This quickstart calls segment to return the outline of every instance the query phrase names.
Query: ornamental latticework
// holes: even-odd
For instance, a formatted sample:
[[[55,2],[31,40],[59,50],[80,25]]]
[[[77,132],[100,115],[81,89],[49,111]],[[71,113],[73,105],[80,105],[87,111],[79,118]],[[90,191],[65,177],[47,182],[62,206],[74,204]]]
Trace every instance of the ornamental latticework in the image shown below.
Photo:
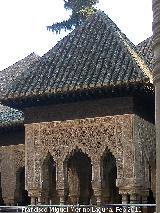
[[[49,153],[52,157],[56,165],[56,189],[60,198],[64,202],[68,183],[71,184],[71,182],[67,176],[67,170],[71,172],[71,169],[67,168],[67,163],[69,159],[73,155],[74,151],[78,150],[84,154],[90,159],[92,167],[92,187],[96,200],[101,200],[103,179],[101,171],[102,170],[102,166],[101,162],[105,153],[110,152],[116,160],[117,174],[116,181],[116,185],[119,189],[119,194],[138,194],[142,196],[147,192],[149,183],[148,168],[148,162],[153,161],[153,154],[155,151],[155,132],[154,125],[146,121],[135,115],[127,115],[116,116],[111,116],[74,120],[62,121],[46,122],[30,124],[25,125],[26,133],[26,187],[30,195],[34,197],[40,197],[42,193],[42,185],[43,181],[42,174],[42,166],[44,161]],[[76,180],[76,175],[73,179]],[[69,188],[73,188],[70,185]]]

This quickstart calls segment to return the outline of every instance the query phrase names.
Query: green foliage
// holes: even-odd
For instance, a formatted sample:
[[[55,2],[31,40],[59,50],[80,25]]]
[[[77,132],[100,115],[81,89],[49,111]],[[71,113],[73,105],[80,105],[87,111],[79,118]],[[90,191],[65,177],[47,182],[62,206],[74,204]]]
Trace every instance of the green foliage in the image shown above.
[[[65,20],[61,22],[54,23],[52,26],[48,26],[47,29],[50,30],[54,31],[57,33],[61,31],[63,28],[66,32],[66,30],[70,30],[74,28],[72,27],[76,27],[78,26],[82,23],[83,23],[86,18],[94,13],[95,9],[93,6],[97,3],[98,3],[98,0],[64,0],[64,8],[67,10],[72,10],[72,14],[68,20]]]

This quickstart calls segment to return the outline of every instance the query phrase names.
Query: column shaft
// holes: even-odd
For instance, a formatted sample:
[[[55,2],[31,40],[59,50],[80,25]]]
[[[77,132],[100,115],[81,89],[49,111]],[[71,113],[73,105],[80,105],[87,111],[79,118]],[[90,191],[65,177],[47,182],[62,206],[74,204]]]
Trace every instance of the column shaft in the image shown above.
[[[153,50],[155,61],[153,73],[155,88],[155,114],[156,122],[155,120],[156,126],[156,161],[157,171],[156,178],[157,176],[156,195],[156,201],[157,207],[156,212],[160,212],[160,169],[160,106],[159,108],[160,104],[160,1],[158,0],[152,0],[153,18],[153,26],[152,24],[153,32],[153,42],[154,40]]]
[[[130,204],[136,204],[140,203],[140,196],[138,194],[134,193],[132,194],[130,194]],[[139,209],[139,208],[135,206],[131,206],[131,212],[133,212],[133,213],[138,211]]]
[[[93,162],[92,165],[92,186],[94,193],[95,196],[97,201],[97,205],[100,205],[102,201],[102,186],[101,182],[102,184],[101,169],[101,162],[99,161],[95,161],[97,162]]]
[[[143,204],[147,204],[147,196],[142,196],[142,202]],[[147,207],[143,207],[143,213],[147,213],[148,212]]]
[[[60,205],[64,205],[65,203],[65,184],[68,184],[66,183],[67,177],[66,178],[67,173],[66,172],[67,168],[64,168],[64,164],[65,163],[61,162],[57,165],[57,180],[56,184],[57,184],[56,186],[60,202]]]
[[[31,197],[31,205],[36,205],[36,198],[35,197]]]

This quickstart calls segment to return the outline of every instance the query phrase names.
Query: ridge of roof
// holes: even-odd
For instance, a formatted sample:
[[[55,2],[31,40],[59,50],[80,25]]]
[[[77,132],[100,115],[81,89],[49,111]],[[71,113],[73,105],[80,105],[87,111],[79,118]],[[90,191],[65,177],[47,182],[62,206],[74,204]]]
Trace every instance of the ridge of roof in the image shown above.
[[[0,71],[1,72],[7,69],[9,69],[13,67],[14,66],[20,65],[19,64],[20,62],[25,61],[29,59],[30,60],[32,58],[40,58],[40,56],[34,52],[31,53],[23,58],[17,61],[11,65],[1,70]]]
[[[0,71],[0,94],[1,96],[3,92],[4,94],[6,90],[7,89],[9,84],[16,80],[16,78],[22,74],[26,68],[34,63],[41,58],[39,56],[33,52],[27,56],[24,58],[18,61],[12,65]],[[5,106],[0,103],[0,127],[5,127],[17,125],[22,124],[24,121],[23,113],[21,111]]]
[[[149,82],[153,84],[153,77],[151,72],[149,68],[145,62],[139,55],[137,52],[132,49],[131,48],[123,38],[122,39],[122,40],[128,49],[129,51],[132,55],[133,59],[141,69],[144,74],[145,75],[149,78]],[[120,35],[119,35],[120,37],[122,36]]]
[[[10,98],[10,99],[43,95],[69,91],[73,90],[77,90],[77,88],[85,88],[90,89],[91,87],[106,86],[106,85],[110,86],[120,84],[141,83],[152,83],[152,78],[151,73],[147,65],[140,56],[134,44],[126,37],[112,20],[102,11],[98,11],[88,18],[86,22],[74,30],[68,35],[61,40],[61,41],[45,54],[34,65],[30,67],[12,83],[8,90],[8,92],[4,99]]]

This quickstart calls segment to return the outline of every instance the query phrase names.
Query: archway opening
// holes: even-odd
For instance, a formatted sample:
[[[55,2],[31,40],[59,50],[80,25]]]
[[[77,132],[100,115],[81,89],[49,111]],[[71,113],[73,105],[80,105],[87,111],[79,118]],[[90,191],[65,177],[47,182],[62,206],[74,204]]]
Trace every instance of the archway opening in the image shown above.
[[[15,204],[22,205],[29,205],[30,203],[30,196],[29,198],[27,190],[25,190],[25,167],[22,167],[18,169],[16,175],[16,183],[15,198]]]
[[[52,157],[50,153],[48,153],[47,156],[44,161],[42,167],[42,202],[46,204],[58,204],[59,202],[58,195],[56,189],[56,164]]]
[[[109,150],[107,150],[102,157],[101,163],[103,164],[101,165],[102,171],[102,202],[106,204],[109,203],[115,204],[117,203],[121,203],[122,201],[121,195],[119,195],[119,190],[116,186],[117,173],[116,160],[115,158]]]
[[[91,198],[93,194],[92,185],[91,186],[92,174],[92,170],[91,161],[89,157],[85,154],[80,151],[81,150],[75,150],[70,157],[67,162],[67,170],[68,188],[67,203],[71,204],[75,204],[78,203],[82,205],[83,204],[85,205],[90,203]]]
[[[4,205],[4,201],[2,195],[2,191],[1,178],[1,172],[0,174],[0,205]]]

